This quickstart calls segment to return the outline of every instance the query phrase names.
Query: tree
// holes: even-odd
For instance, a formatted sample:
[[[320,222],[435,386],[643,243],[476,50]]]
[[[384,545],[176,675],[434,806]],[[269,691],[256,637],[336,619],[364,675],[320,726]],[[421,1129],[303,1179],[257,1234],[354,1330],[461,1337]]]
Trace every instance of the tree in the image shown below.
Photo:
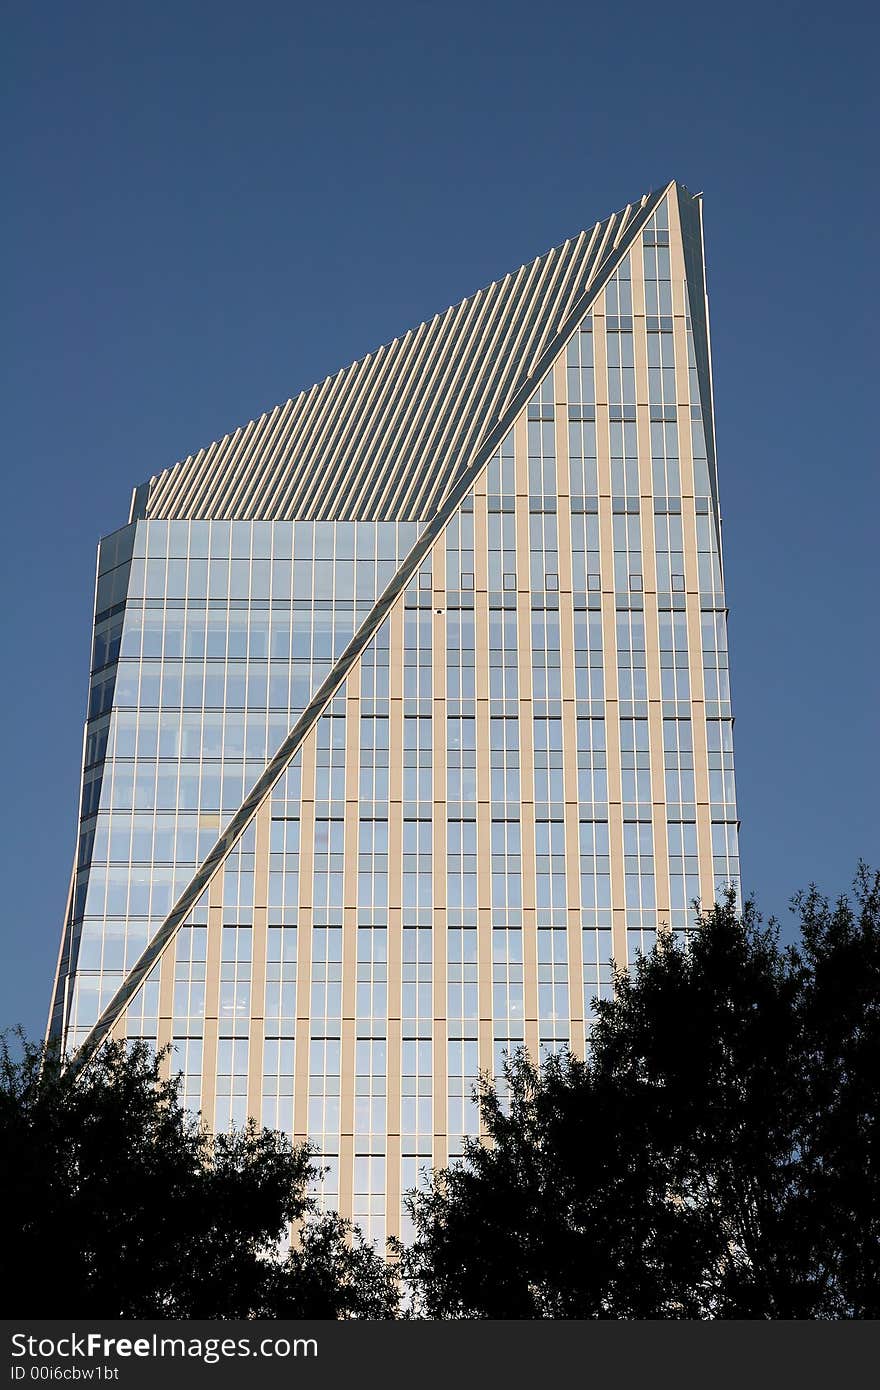
[[[880,877],[861,865],[855,887],[856,907],[843,897],[833,906],[814,888],[794,901],[802,920],[803,954],[809,985],[803,1001],[804,1041],[803,1063],[810,1103],[804,1143],[804,1165],[811,1179],[805,1191],[802,1218],[820,1229],[825,1305],[830,1316],[880,1318],[880,934]]]
[[[20,1038],[17,1055],[5,1037],[0,1046],[0,1188],[3,1192],[0,1249],[9,1315],[200,1318],[394,1316],[394,1278],[382,1259],[338,1215],[318,1215],[306,1186],[315,1173],[310,1148],[256,1125],[213,1137],[181,1107],[178,1080],[162,1078],[161,1061],[144,1045],[106,1044],[84,1070],[65,1069],[57,1055]],[[282,1253],[291,1224],[301,1229],[295,1249]]]
[[[616,972],[614,999],[598,1003],[587,1062],[563,1053],[538,1067],[521,1052],[504,1069],[507,1091],[484,1078],[478,1094],[488,1142],[468,1141],[462,1162],[437,1175],[427,1191],[409,1197],[416,1239],[398,1255],[418,1308],[429,1317],[839,1318],[880,1316],[880,1139],[877,1080],[880,1061],[880,878],[861,866],[853,895],[832,905],[814,889],[794,901],[802,923],[802,945],[782,950],[775,925],[764,927],[752,903],[738,916],[732,897],[702,916],[685,945],[665,934],[629,974]]]

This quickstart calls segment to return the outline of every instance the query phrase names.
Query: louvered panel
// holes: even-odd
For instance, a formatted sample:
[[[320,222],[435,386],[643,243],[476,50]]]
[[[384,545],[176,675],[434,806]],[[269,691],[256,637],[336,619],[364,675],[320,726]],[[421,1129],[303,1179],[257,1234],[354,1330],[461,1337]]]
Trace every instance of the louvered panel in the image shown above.
[[[510,398],[517,382],[521,379],[520,358],[524,338],[528,341],[528,332],[533,323],[533,304],[540,294],[547,273],[549,257],[532,264],[527,282],[518,295],[521,309],[509,326],[504,338],[499,344],[499,356],[505,364],[501,368],[490,362],[485,363],[490,382],[492,374],[503,382],[502,396],[505,401]],[[422,503],[425,516],[433,514],[438,499],[446,494],[462,469],[466,468],[474,449],[487,430],[494,422],[494,416],[486,410],[486,405],[491,403],[492,397],[490,393],[483,405],[482,418],[474,422],[473,440],[470,448],[464,447],[461,458],[452,458],[444,471],[435,471],[429,480],[430,491],[426,502]]]
[[[500,369],[508,380],[511,372],[510,345],[517,340],[528,320],[532,295],[541,273],[541,260],[520,269],[510,288],[508,296],[512,316],[508,324],[506,320],[500,325],[503,336],[500,345],[500,353],[505,365]],[[433,510],[433,500],[460,468],[467,466],[467,448],[463,448],[461,458],[454,458],[445,470],[426,473],[423,489],[415,502],[420,515],[429,516]],[[484,408],[480,419],[474,422],[472,433],[482,435],[493,422],[491,416],[486,416]]]
[[[307,497],[314,485],[319,466],[322,477],[329,473],[333,477],[334,463],[332,444],[342,416],[349,410],[356,409],[365,385],[371,381],[388,349],[384,348],[351,366],[339,379],[332,392],[323,403],[319,414],[304,422],[303,433],[296,450],[297,462],[289,477],[289,507],[295,516],[308,517]]]
[[[341,382],[341,372],[311,388],[308,393],[289,402],[282,435],[269,467],[251,502],[254,515],[271,514],[273,497],[288,475],[287,461],[295,450],[296,442],[302,431],[306,420],[313,414],[321,409],[321,404]]]
[[[567,320],[577,299],[583,292],[589,282],[593,260],[593,249],[599,235],[600,224],[597,224],[588,235],[586,231],[581,234],[573,261],[573,271],[568,282],[568,294],[563,304],[557,329]]]
[[[388,354],[381,371],[376,373],[362,407],[362,412],[368,418],[380,420],[385,412],[393,406],[397,376],[397,363],[424,351],[424,343],[427,339],[427,325],[423,325],[393,342],[394,352]],[[360,409],[350,409],[346,413],[340,429],[337,445],[340,461],[340,481],[336,492],[337,504],[340,515],[349,511],[350,498],[360,485],[358,470],[352,466],[351,460],[357,449],[359,440],[361,413]],[[318,501],[317,510],[322,510]]]
[[[295,412],[295,401],[288,401],[282,409],[272,445],[266,459],[265,467],[260,471],[260,476],[256,481],[256,486],[252,504],[254,515],[259,515],[266,499],[277,484],[277,478],[281,471],[280,462],[284,458]]]
[[[641,213],[663,193],[647,196],[398,338],[150,480],[146,518],[186,517],[288,519],[428,519],[447,495],[525,379],[531,376],[554,338],[595,279],[626,244]]]
[[[340,444],[348,463],[346,478],[338,497],[340,516],[353,517],[357,515],[357,504],[364,491],[363,480],[358,469],[350,461],[356,453],[360,431],[360,421],[355,413],[351,413],[346,423],[346,431]],[[401,345],[401,356],[405,355],[412,362],[411,373],[417,374],[430,346],[430,325],[424,322],[418,329],[407,334]],[[394,410],[396,397],[396,373],[389,367],[383,378],[376,383],[374,399],[374,418],[381,420]]]
[[[424,408],[413,420],[413,428],[407,432],[407,418],[403,414],[398,423],[398,432],[387,444],[386,483],[384,489],[380,478],[375,495],[378,516],[391,517],[410,514],[406,496],[412,489],[414,468],[417,475],[423,466],[420,460],[435,457],[431,450],[433,438],[442,421],[444,412],[454,403],[462,378],[466,378],[471,366],[474,344],[482,340],[487,321],[492,318],[497,296],[494,284],[473,299],[470,313],[462,320],[457,338],[450,343],[440,359],[433,376],[418,387]],[[408,477],[402,477],[399,469],[392,471],[389,465],[396,457],[403,467],[409,461]]]
[[[437,458],[439,466],[422,471],[417,481],[423,486],[411,493],[411,504],[429,514],[430,506],[424,507],[423,497],[435,493],[445,480],[455,475],[469,462],[475,445],[484,433],[488,422],[484,410],[485,376],[493,371],[492,350],[502,339],[510,308],[516,303],[516,285],[508,285],[504,303],[499,309],[481,342],[472,346],[466,365],[466,373],[472,380],[471,391],[463,390],[448,400],[446,424],[441,437],[425,441],[429,457]],[[533,273],[539,274],[537,262]],[[508,335],[516,321],[508,327]],[[460,421],[459,429],[456,434],[455,427]]]
[[[275,484],[274,499],[269,507],[264,509],[271,518],[290,519],[296,515],[295,499],[298,482],[297,472],[291,465],[290,460],[298,458],[307,460],[309,443],[315,431],[323,428],[324,422],[333,416],[347,389],[347,373],[343,371],[327,379],[316,394],[309,410],[305,410],[297,415],[285,455],[279,462]],[[367,359],[360,366],[368,370]],[[303,460],[301,466],[304,470],[306,465]]]
[[[243,430],[224,466],[216,509],[220,513],[229,516],[236,516],[236,502],[241,500],[241,491],[248,473],[249,466],[256,452],[258,458],[261,444],[265,435],[266,423],[269,417],[265,415]]]
[[[387,477],[390,460],[400,456],[409,429],[416,440],[430,427],[429,422],[441,404],[444,381],[453,363],[468,341],[472,325],[478,322],[485,306],[487,291],[481,292],[449,309],[433,323],[431,351],[426,356],[420,371],[409,373],[405,391],[401,393],[385,430],[371,441],[368,467],[358,506],[359,515],[367,507],[379,514],[379,502],[383,484]]]
[[[272,468],[277,439],[284,414],[284,406],[279,406],[262,418],[261,426],[251,440],[240,468],[236,469],[230,481],[232,490],[228,494],[221,505],[234,514],[238,508],[250,505],[264,474]]]
[[[209,477],[222,448],[223,441],[216,441],[206,449],[178,464],[158,481],[165,481],[167,492],[167,514],[183,516],[189,515],[188,508],[192,507],[191,488],[195,468],[203,470],[206,482]],[[163,510],[160,515],[166,514]]]

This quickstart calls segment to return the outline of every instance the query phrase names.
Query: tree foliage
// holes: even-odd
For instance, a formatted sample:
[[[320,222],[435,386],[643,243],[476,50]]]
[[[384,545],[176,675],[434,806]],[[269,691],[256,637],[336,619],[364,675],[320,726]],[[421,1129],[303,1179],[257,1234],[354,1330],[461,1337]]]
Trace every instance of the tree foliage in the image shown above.
[[[802,923],[800,946],[782,949],[775,925],[764,926],[751,903],[738,915],[732,898],[703,916],[685,946],[667,936],[627,974],[617,972],[614,999],[598,1003],[588,1060],[558,1054],[538,1069],[523,1052],[508,1060],[503,1086],[482,1080],[479,1097],[488,1142],[468,1141],[463,1161],[436,1175],[428,1190],[409,1197],[416,1239],[400,1256],[418,1311],[432,1318],[836,1318],[880,1316],[880,1182],[878,1100],[880,1069],[880,878],[861,866],[852,899],[830,903],[814,889],[794,901]]]
[[[105,1045],[84,1070],[65,1069],[56,1055],[19,1037],[17,1048],[5,1037],[0,1046],[0,1188],[3,1192],[0,1243],[8,1315],[199,1318],[390,1316],[395,1306],[394,1281],[383,1260],[338,1215],[319,1215],[306,1186],[315,1173],[310,1149],[257,1126],[213,1137],[182,1108],[177,1080],[163,1078],[161,1062],[146,1046]],[[286,1253],[291,1224],[300,1230],[294,1249]]]
[[[880,877],[861,867],[853,896],[830,903],[814,889],[794,900],[802,931],[798,947],[781,948],[777,927],[729,900],[703,915],[685,945],[667,936],[628,973],[616,972],[614,999],[598,1002],[586,1061],[562,1052],[538,1067],[524,1052],[511,1058],[498,1085],[484,1077],[478,1092],[488,1142],[467,1141],[465,1157],[408,1199],[416,1236],[390,1266],[338,1214],[319,1214],[307,1187],[314,1174],[311,1149],[256,1126],[212,1137],[182,1109],[177,1082],[163,1077],[162,1063],[144,1046],[107,1045],[77,1074],[44,1048],[0,1041],[0,1249],[9,1316],[393,1318],[399,1282],[407,1292],[409,1315],[436,1318],[875,1318],[880,1316]]]

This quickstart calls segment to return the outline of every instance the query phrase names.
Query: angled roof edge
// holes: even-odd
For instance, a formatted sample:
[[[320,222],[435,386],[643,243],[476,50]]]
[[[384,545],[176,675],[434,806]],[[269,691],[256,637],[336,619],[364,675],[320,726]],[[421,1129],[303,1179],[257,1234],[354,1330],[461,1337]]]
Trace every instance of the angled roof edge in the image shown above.
[[[679,217],[685,266],[686,291],[691,322],[704,432],[708,461],[709,482],[713,505],[713,517],[719,561],[723,567],[720,525],[720,515],[714,411],[714,399],[711,360],[708,296],[705,257],[702,194],[692,194],[684,185],[676,184]]]
[[[575,302],[590,288],[646,203],[668,191],[670,184],[659,193],[650,194],[450,307],[163,472],[137,491],[138,515],[149,518],[426,520],[431,517],[498,417]]]
[[[262,773],[139,958],[69,1063],[74,1072],[86,1066],[171,942],[232,847],[247,828],[259,808],[375,634],[520,413],[554,361],[663,198],[676,186],[674,181],[644,199],[590,281],[589,288],[570,306],[553,339],[545,348],[494,425],[472,463],[458,477],[433,519],[424,527],[415,544]]]

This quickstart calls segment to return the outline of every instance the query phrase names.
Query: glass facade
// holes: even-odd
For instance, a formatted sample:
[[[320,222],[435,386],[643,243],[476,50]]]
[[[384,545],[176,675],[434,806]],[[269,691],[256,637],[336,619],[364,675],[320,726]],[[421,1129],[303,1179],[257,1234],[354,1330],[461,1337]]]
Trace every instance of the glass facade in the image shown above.
[[[263,769],[410,548],[419,528],[413,523],[178,521],[137,521],[101,546],[78,860],[69,931],[67,971],[57,1001],[72,1047],[84,1038]],[[106,559],[125,561],[105,571]]]
[[[625,967],[665,929],[687,931],[694,908],[739,879],[723,578],[703,305],[690,251],[694,199],[673,185],[633,223],[610,272],[554,347],[448,512],[397,521],[139,519],[101,545],[78,855],[52,1021],[70,1049],[85,1042],[108,1004],[112,1032],[171,1044],[188,1104],[217,1129],[254,1117],[316,1144],[326,1168],[321,1194],[378,1241],[401,1230],[401,1196],[480,1131],[472,1084],[521,1044],[539,1056],[563,1045],[584,1052],[595,998],[609,994],[612,958]],[[340,678],[137,989],[116,1006],[126,976],[324,679],[338,668]],[[351,662],[335,665],[372,613],[371,634]]]

